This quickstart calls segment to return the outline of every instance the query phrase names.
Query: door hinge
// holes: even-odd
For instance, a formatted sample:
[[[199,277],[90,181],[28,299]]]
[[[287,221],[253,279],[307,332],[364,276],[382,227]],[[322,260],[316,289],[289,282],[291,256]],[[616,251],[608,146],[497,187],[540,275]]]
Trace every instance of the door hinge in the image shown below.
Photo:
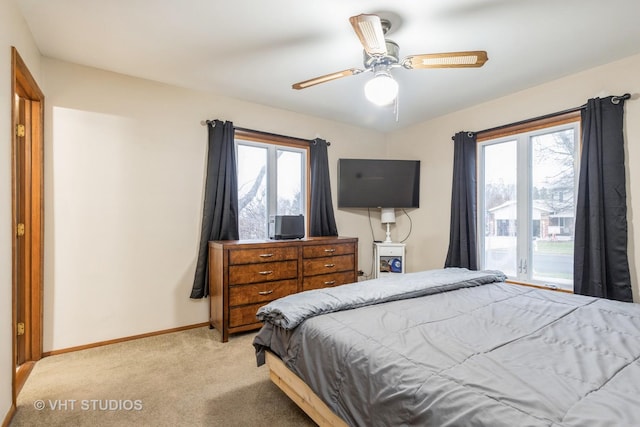
[[[23,124],[17,124],[16,127],[16,136],[19,137],[24,137],[26,132],[25,129],[25,125]]]
[[[16,229],[17,236],[19,236],[20,237],[25,235],[25,224],[23,223],[18,223],[17,226],[17,231]]]
[[[20,322],[18,323],[17,324],[17,335],[20,336],[25,334],[25,323],[21,322]]]

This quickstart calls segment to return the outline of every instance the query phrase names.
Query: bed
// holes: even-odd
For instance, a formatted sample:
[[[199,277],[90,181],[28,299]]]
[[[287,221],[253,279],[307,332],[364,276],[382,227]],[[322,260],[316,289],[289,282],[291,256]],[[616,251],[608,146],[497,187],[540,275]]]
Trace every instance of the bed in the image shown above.
[[[259,310],[258,316],[265,324],[254,339],[258,366],[268,361],[272,379],[319,424],[365,426],[425,425],[430,426],[631,426],[640,423],[640,305],[581,296],[505,283],[502,272],[450,268],[400,275],[292,295],[272,302]]]

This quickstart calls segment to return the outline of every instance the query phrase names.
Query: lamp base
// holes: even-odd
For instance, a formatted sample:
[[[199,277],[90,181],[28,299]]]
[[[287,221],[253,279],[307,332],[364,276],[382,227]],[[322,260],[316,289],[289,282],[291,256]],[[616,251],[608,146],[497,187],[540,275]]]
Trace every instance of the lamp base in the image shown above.
[[[388,222],[386,225],[386,238],[384,241],[384,243],[392,243],[391,237],[390,234],[390,225]]]

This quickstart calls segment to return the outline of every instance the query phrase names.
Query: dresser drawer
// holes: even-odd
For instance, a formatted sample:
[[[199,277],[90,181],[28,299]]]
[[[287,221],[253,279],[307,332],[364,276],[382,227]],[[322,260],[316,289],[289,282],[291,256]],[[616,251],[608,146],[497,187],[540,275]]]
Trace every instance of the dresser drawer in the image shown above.
[[[315,275],[352,270],[354,269],[354,255],[344,255],[320,258],[305,259],[303,262],[303,274],[305,277]]]
[[[303,291],[328,287],[331,287],[354,282],[356,279],[353,270],[348,272],[336,273],[305,277],[303,281]]]
[[[265,303],[278,298],[297,292],[297,279],[292,279],[288,280],[251,284],[247,285],[231,286],[229,289],[229,306],[233,307],[236,306],[261,302]]]
[[[296,278],[298,274],[297,260],[291,261],[284,261],[256,264],[235,265],[229,266],[229,285],[245,284]]]
[[[258,304],[244,305],[246,306],[234,307],[230,308],[229,313],[229,327],[232,328],[246,325],[255,324],[260,324],[259,320],[257,319],[256,314],[259,308],[266,304],[264,303],[256,303]]]
[[[240,264],[260,263],[287,260],[296,260],[298,256],[298,250],[294,247],[270,247],[268,248],[251,249],[231,250],[229,252],[229,264],[233,265]]]
[[[303,258],[312,258],[348,254],[354,254],[355,250],[355,245],[350,243],[346,244],[333,244],[319,245],[305,246],[303,249]]]

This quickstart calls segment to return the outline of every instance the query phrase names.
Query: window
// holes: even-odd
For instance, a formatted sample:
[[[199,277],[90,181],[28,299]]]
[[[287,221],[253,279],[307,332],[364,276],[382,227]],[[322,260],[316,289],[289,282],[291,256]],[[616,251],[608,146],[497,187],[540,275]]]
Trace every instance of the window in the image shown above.
[[[307,207],[307,171],[308,145],[303,142],[297,144],[271,137],[262,137],[258,134],[246,133],[236,131],[235,143],[237,156],[239,226],[239,239],[268,239],[268,221],[270,215],[304,215]]]
[[[573,264],[574,222],[577,191],[579,148],[579,117],[572,116],[546,125],[534,124],[509,135],[491,138],[479,137],[478,156],[479,166],[478,213],[479,229],[480,263],[483,269],[501,269],[509,278],[524,282],[572,290],[573,286]]]

